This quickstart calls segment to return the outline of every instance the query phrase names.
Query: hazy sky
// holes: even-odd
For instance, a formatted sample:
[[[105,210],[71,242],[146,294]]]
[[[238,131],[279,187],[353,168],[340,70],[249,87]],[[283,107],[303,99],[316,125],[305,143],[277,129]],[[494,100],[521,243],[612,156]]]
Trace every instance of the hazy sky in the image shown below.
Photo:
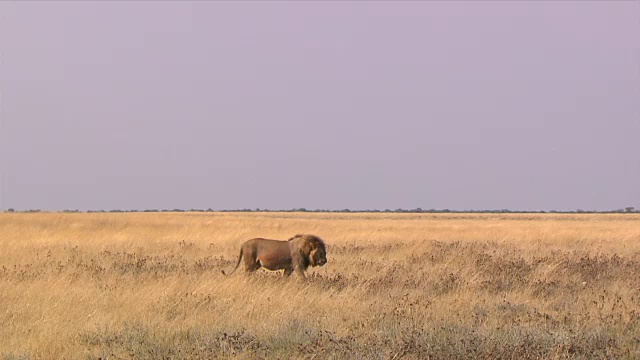
[[[0,171],[3,180],[0,207],[7,209],[221,209],[256,208],[359,209],[412,208],[435,209],[607,210],[640,204],[640,1],[367,2],[363,1],[243,2],[126,1],[0,2],[0,7]]]

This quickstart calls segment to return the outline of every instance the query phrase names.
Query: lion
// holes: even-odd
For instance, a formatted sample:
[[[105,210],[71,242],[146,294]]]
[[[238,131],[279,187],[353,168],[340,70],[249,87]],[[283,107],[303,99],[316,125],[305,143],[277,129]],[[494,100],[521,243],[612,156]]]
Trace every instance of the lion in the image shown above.
[[[256,238],[248,240],[242,244],[237,263],[233,271],[229,275],[233,274],[238,268],[244,256],[244,265],[246,273],[253,273],[262,267],[272,271],[284,270],[284,276],[288,277],[294,272],[304,278],[304,271],[310,266],[323,266],[327,262],[325,245],[323,240],[318,237],[313,235],[298,234],[285,241],[260,238]],[[227,275],[223,269],[222,274]]]

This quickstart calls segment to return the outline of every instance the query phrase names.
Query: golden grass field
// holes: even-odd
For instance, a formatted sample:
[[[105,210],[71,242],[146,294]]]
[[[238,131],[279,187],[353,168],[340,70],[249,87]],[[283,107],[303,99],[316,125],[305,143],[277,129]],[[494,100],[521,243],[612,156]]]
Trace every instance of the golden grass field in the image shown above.
[[[483,359],[640,358],[640,214],[382,214],[263,213],[0,213],[0,359],[170,359],[253,358],[378,359]],[[241,242],[252,237],[286,239],[297,233],[312,233],[326,241],[329,261],[325,267],[309,269],[306,281],[282,278],[281,274],[262,270],[253,276],[246,276],[242,268],[229,278],[219,272],[234,267]]]

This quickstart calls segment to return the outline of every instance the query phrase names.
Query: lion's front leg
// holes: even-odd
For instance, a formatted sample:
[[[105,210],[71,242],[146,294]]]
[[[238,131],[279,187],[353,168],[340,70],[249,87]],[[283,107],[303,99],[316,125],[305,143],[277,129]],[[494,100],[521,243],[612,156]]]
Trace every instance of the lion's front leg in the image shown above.
[[[306,280],[306,277],[304,273],[304,270],[300,269],[299,269],[295,271],[297,277],[304,280],[305,278]]]
[[[299,256],[293,259],[293,270],[296,274],[296,275],[304,280],[305,276],[304,271],[306,270],[307,266],[305,259]]]

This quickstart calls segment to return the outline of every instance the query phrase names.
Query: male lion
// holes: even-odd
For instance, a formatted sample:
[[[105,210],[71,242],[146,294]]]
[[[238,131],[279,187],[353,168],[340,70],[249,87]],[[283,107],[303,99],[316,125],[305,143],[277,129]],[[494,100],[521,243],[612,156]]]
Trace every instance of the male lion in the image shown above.
[[[284,276],[290,276],[294,271],[304,278],[304,271],[310,266],[322,266],[327,262],[325,245],[322,239],[313,235],[308,235],[298,234],[291,238],[287,241],[258,238],[251,239],[242,244],[238,261],[234,269],[229,275],[233,274],[238,268],[243,257],[245,270],[249,273],[255,272],[261,267],[274,271],[279,270],[284,270]],[[227,274],[222,270],[223,275]]]

